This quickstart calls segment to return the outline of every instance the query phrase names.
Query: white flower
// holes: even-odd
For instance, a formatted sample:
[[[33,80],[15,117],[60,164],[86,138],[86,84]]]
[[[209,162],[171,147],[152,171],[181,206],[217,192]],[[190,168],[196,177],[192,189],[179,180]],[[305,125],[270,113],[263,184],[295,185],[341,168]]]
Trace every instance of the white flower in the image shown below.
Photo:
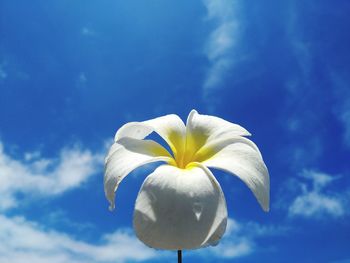
[[[138,167],[148,163],[162,161],[167,163],[160,166],[146,178],[140,190],[136,201],[133,222],[136,233],[139,239],[147,245],[154,248],[174,250],[199,248],[205,246],[217,244],[224,233],[226,228],[227,218],[226,202],[220,186],[216,179],[207,167],[219,169],[238,176],[251,190],[264,210],[269,211],[269,177],[268,172],[258,148],[254,143],[243,136],[250,136],[249,132],[242,127],[217,117],[199,114],[193,109],[188,117],[186,127],[178,115],[168,115],[142,122],[130,122],[121,127],[116,133],[115,142],[111,147],[105,161],[105,170],[104,185],[106,196],[110,203],[110,210],[115,208],[115,193],[121,181],[132,171]],[[153,132],[158,133],[170,146],[172,154],[155,141],[144,138]]]

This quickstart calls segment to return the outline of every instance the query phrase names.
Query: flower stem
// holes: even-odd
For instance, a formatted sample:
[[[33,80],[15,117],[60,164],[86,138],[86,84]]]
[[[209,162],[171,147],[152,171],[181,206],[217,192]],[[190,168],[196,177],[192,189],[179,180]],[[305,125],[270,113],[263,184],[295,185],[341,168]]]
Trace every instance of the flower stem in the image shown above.
[[[177,252],[178,258],[178,263],[182,263],[182,250],[178,250]]]

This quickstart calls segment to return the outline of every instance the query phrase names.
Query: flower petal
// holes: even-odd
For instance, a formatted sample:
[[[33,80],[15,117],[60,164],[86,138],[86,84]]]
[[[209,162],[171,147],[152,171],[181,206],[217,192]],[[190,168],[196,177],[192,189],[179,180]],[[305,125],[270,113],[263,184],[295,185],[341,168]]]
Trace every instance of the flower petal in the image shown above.
[[[183,122],[176,114],[167,115],[153,119],[141,122],[131,122],[124,125],[118,130],[115,136],[115,142],[124,137],[129,137],[137,139],[144,139],[148,135],[154,132],[158,133],[169,145],[175,156],[183,151],[186,129],[186,128]]]
[[[193,155],[205,144],[213,140],[226,138],[230,138],[236,136],[249,136],[250,134],[248,131],[239,125],[232,123],[218,117],[208,115],[204,115],[198,114],[197,110],[192,110],[187,119],[186,130],[186,154],[187,162],[192,159]]]
[[[198,166],[194,166],[189,169],[180,169],[176,167],[168,165],[162,165],[146,178],[141,188],[136,201],[134,215],[134,228],[139,239],[149,246],[154,248],[175,250],[184,249],[193,249],[208,245],[217,244],[224,232],[226,227],[227,215],[226,203],[220,186],[209,170],[205,170]]]
[[[249,146],[254,150],[256,151],[260,158],[262,158],[260,151],[254,142],[244,137],[240,136],[236,136],[234,137],[219,139],[214,139],[208,142],[201,147],[195,154],[193,158],[193,160],[198,162],[202,162],[210,158],[224,148],[231,144],[237,143],[241,143],[245,144]]]
[[[250,140],[240,137],[229,140],[218,140],[217,142],[210,145],[210,150],[213,155],[206,155],[202,163],[204,165],[208,167],[220,169],[233,174],[239,177],[251,190],[264,210],[265,211],[269,211],[269,190],[270,186],[269,179],[269,173],[260,153],[255,145]],[[198,153],[202,152],[202,148]]]
[[[120,139],[112,145],[106,158],[105,159],[105,167],[104,184],[105,194],[110,203],[110,210],[113,210],[115,206],[115,191],[122,180],[132,171],[138,167],[148,163],[162,161],[171,162],[172,158],[170,154],[162,146],[155,142],[150,140],[142,140],[126,137]]]
[[[221,118],[215,116],[205,115],[199,114],[196,110],[192,110],[189,115],[187,121],[186,127],[188,132],[193,135],[202,134],[206,136],[209,139],[223,138],[225,136],[230,135],[230,137],[235,136],[250,136],[251,134],[244,128],[237,124],[232,123],[225,120]]]

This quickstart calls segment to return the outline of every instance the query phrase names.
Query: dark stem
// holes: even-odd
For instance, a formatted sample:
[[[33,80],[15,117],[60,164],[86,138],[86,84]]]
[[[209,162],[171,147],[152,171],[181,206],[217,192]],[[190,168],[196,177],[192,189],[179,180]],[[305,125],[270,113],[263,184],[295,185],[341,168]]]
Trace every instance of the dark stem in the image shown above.
[[[178,263],[182,263],[182,250],[178,250],[177,252],[178,258]]]

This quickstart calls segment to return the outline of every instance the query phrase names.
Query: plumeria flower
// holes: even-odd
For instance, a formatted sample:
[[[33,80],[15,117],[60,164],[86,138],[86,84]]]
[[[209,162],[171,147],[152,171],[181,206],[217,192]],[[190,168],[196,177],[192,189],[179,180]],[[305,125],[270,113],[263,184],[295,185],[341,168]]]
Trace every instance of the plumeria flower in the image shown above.
[[[259,150],[253,142],[246,138],[250,133],[242,127],[217,117],[199,114],[193,109],[188,116],[186,126],[178,116],[173,114],[141,122],[130,122],[121,127],[115,135],[115,142],[111,147],[105,161],[104,187],[106,196],[110,203],[111,211],[115,206],[115,192],[123,179],[136,168],[149,163],[162,161],[166,163],[156,168],[154,172],[146,177],[136,199],[133,221],[134,228],[138,238],[147,245],[154,248],[171,250],[194,249],[210,245],[216,245],[224,234],[227,222],[227,210],[225,198],[219,183],[208,168],[214,168],[219,169],[239,177],[251,190],[264,211],[269,211],[269,175]],[[152,140],[144,139],[153,132],[158,133],[170,147],[171,153],[158,143]]]

